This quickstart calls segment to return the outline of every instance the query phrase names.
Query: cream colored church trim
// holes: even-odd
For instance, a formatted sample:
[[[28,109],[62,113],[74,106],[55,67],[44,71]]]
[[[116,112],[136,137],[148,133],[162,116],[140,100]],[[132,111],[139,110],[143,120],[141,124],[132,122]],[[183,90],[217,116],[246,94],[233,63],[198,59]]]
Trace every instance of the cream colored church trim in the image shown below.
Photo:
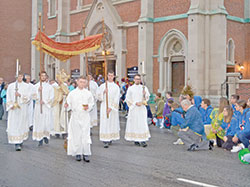
[[[164,93],[172,90],[172,62],[177,61],[184,61],[185,65],[185,85],[187,84],[187,80],[188,74],[187,69],[188,71],[187,56],[188,46],[188,42],[185,36],[181,31],[174,29],[172,29],[167,32],[161,40],[160,43],[158,51],[159,72],[159,92]],[[174,49],[175,45],[179,42],[181,46],[181,49],[177,50]]]

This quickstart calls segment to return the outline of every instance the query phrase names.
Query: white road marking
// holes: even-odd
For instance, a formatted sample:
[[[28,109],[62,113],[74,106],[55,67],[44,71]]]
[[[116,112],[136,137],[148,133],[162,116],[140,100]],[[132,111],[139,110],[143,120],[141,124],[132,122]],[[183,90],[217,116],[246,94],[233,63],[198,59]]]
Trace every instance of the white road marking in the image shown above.
[[[207,187],[219,187],[217,186],[203,183],[190,180],[181,178],[177,178],[177,180],[188,183],[200,186]]]

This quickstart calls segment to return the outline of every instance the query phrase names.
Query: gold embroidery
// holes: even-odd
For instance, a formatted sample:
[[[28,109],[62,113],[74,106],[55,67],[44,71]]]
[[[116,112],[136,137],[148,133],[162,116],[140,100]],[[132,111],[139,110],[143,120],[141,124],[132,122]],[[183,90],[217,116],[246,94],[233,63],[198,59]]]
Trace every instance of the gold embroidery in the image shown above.
[[[111,106],[116,109],[118,110],[119,109],[119,105],[115,104],[116,103],[111,103]]]
[[[7,108],[13,105],[14,103],[11,101],[10,101],[6,103],[6,106]]]
[[[142,134],[132,133],[127,133],[125,134],[125,138],[129,138],[142,139],[146,139],[150,137],[150,136],[149,132],[147,132]]]
[[[22,141],[28,138],[28,132],[24,133],[23,135],[17,136],[9,136],[8,134],[8,138],[9,142],[20,141]]]
[[[128,108],[129,106],[130,108],[133,104],[133,102],[129,101],[127,101]]]
[[[51,134],[47,131],[43,131],[45,132],[33,132],[33,137],[36,139],[40,139],[44,137],[49,137],[50,135]]]
[[[100,134],[100,139],[119,139],[120,137],[119,133],[113,133],[109,134]]]

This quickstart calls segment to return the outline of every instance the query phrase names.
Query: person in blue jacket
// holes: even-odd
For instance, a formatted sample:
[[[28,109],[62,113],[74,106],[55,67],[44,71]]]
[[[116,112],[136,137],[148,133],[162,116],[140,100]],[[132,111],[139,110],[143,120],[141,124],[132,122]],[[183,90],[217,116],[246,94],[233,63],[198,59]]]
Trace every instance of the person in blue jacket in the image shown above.
[[[223,112],[224,118],[222,125],[219,128],[219,130],[225,130],[225,134],[224,139],[223,137],[224,143],[222,144],[222,148],[229,151],[233,148],[232,147],[236,145],[232,140],[235,134],[240,130],[238,126],[238,122],[236,117],[233,114],[233,110],[231,106],[229,105],[225,107],[224,108]]]
[[[202,97],[200,96],[194,96],[192,100],[192,104],[197,108],[199,112],[203,115],[204,111],[204,110],[201,106],[202,101]]]
[[[237,114],[238,126],[241,129],[239,130],[238,130],[233,138],[233,142],[239,145],[236,146],[235,145],[231,151],[232,152],[236,152],[240,151],[240,150],[248,147],[250,143],[249,144],[250,136],[250,108],[246,108],[247,105],[245,101],[241,100],[238,100],[236,104],[236,110],[239,111],[238,116]]]
[[[180,124],[181,129],[178,134],[181,139],[188,148],[188,151],[203,150],[212,150],[213,146],[213,141],[202,140],[202,136],[205,132],[204,131],[204,126],[202,121],[202,117],[200,113],[196,107],[192,105],[190,101],[186,99],[181,102],[181,105],[184,111],[186,111],[184,122],[183,124]]]
[[[240,99],[239,95],[235,94],[233,94],[232,96],[231,94],[230,102],[232,106],[234,112],[238,111],[236,109],[236,104],[239,99]]]
[[[211,124],[211,120],[210,115],[213,109],[213,106],[212,108],[211,103],[209,99],[203,99],[201,103],[201,108],[205,109],[204,110],[204,112],[202,114],[203,124],[206,125]]]
[[[174,135],[178,137],[178,132],[180,128],[181,124],[185,123],[184,122],[184,112],[182,108],[180,107],[179,106],[177,103],[173,103],[172,105],[171,103],[171,109],[172,113],[171,118],[171,129],[174,134]],[[184,144],[180,138],[175,142],[173,144],[177,145],[180,144]]]

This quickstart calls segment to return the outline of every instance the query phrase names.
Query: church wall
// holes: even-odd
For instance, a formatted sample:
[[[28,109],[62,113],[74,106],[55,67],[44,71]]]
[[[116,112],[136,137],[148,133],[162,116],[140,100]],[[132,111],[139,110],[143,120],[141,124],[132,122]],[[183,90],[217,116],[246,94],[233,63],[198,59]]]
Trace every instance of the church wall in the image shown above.
[[[76,32],[81,30],[84,22],[88,14],[87,10],[86,12],[84,12],[76,14],[72,14],[70,17],[70,31],[72,32]]]
[[[130,68],[128,67],[138,66],[138,29],[137,27],[127,28],[127,50],[126,67],[127,67]]]
[[[154,16],[155,18],[160,17],[168,16],[172,15],[183,14],[188,12],[190,5],[190,0],[184,0],[186,1],[180,0],[154,0]]]
[[[76,10],[77,6],[77,1],[79,0],[69,0],[71,1],[70,4],[70,10]]]
[[[180,20],[176,20],[164,22],[156,23],[154,25],[154,55],[158,55],[158,50],[160,43],[161,40],[168,31],[174,29],[181,31],[185,36],[188,40],[188,19],[182,19]]]
[[[250,77],[249,67],[249,63],[246,62],[247,58],[245,48],[247,48],[247,36],[246,38],[247,25],[245,24],[235,22],[228,20],[227,23],[227,43],[230,38],[234,39],[233,40],[235,45],[235,58],[234,58],[236,62],[235,71],[238,72],[239,72],[239,64],[243,64],[245,68],[246,69],[240,71],[243,73],[243,78],[245,79],[249,79]]]
[[[47,1],[43,1],[43,25],[45,25],[45,31],[46,35],[54,35],[56,33],[57,29],[57,17],[58,19],[57,15],[55,18],[52,18],[48,19],[48,3]]]
[[[250,24],[249,22],[246,26],[245,24],[245,29],[246,43],[245,52],[246,56],[246,60],[248,63],[249,65],[250,63]],[[249,72],[250,74],[250,69]]]
[[[116,5],[113,7],[115,7],[123,22],[137,22],[140,16],[141,6],[141,1],[139,0],[137,0],[132,2],[121,4]]]
[[[224,0],[224,5],[227,11],[230,16],[234,16],[244,18],[244,0]]]
[[[70,60],[70,69],[72,70],[76,69],[80,69],[80,55],[79,55],[72,57]],[[71,42],[75,41],[80,40],[80,36],[73,36],[71,37],[70,38],[70,42]],[[60,63],[65,63],[63,62],[62,62]]]
[[[23,0],[21,1],[1,1],[0,22],[1,26],[0,39],[1,48],[0,53],[0,62],[1,66],[0,71],[0,77],[3,77],[7,82],[11,82],[15,80],[16,64],[16,59],[18,58],[20,62],[21,66],[21,71],[30,74],[31,72],[31,39],[30,41],[31,35],[31,23],[32,5],[30,0]]]

